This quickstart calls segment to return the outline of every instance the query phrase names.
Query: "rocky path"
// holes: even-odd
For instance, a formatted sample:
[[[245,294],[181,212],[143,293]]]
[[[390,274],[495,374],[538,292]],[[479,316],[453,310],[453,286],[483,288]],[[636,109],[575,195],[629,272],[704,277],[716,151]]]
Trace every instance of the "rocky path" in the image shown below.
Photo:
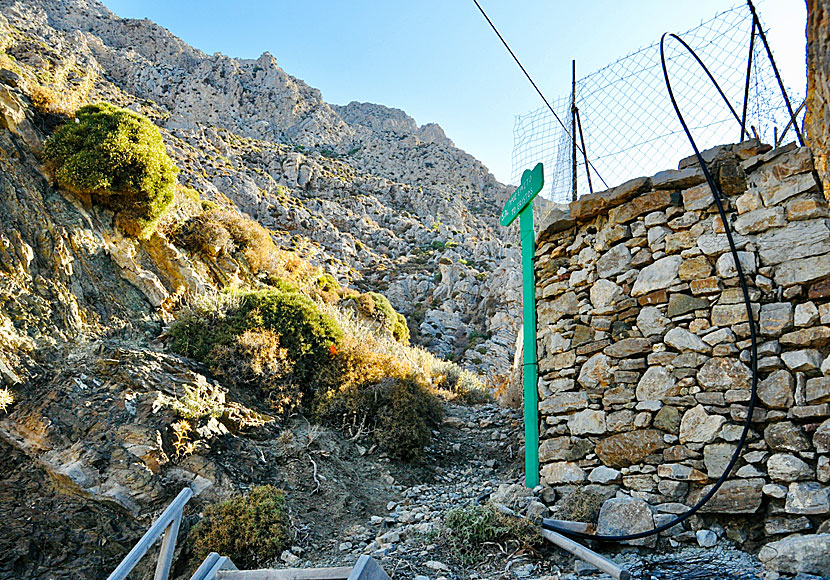
[[[362,554],[370,554],[379,561],[393,580],[412,579],[416,580],[507,579],[575,580],[580,577],[608,580],[608,576],[557,548],[547,544],[539,551],[518,549],[508,545],[494,545],[485,558],[477,563],[463,562],[441,541],[442,525],[449,509],[474,502],[487,493],[506,502],[514,501],[549,516],[548,509],[542,502],[552,500],[551,490],[535,496],[523,487],[522,417],[519,412],[488,405],[473,407],[450,405],[443,425],[423,466],[417,470],[389,467],[397,482],[392,486],[395,499],[389,501],[384,512],[373,514],[364,523],[353,526],[341,538],[330,538],[324,549],[297,554],[287,550],[282,560],[292,566],[330,566],[351,564]],[[766,573],[755,556],[736,549],[725,539],[706,549],[694,543],[656,550],[596,545],[592,547],[631,570],[637,578],[673,579],[777,580],[777,573]],[[801,575],[799,580],[818,580],[818,577]]]

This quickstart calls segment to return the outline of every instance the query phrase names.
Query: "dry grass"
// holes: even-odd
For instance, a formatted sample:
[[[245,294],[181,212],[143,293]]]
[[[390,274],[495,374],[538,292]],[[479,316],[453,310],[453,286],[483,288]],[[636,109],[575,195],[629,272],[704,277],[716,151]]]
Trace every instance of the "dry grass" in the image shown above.
[[[0,388],[0,411],[7,412],[9,407],[14,403],[15,399],[13,393],[9,389],[4,387],[5,388]]]

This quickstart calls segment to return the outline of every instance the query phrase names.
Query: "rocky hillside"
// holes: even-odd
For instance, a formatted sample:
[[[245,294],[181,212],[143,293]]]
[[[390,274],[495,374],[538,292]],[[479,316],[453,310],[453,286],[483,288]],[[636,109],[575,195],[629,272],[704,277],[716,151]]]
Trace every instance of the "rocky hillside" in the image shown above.
[[[148,115],[163,129],[165,140],[182,172],[179,180],[215,202],[228,201],[283,237],[284,247],[296,249],[342,282],[385,292],[394,306],[408,317],[413,339],[486,375],[501,375],[509,369],[519,321],[512,313],[519,313],[518,251],[511,232],[501,231],[495,218],[510,188],[498,183],[480,162],[454,146],[437,124],[419,125],[402,111],[362,102],[335,107],[324,102],[319,91],[283,71],[268,52],[255,60],[234,59],[220,54],[205,55],[152,22],[120,19],[101,4],[85,0],[20,2],[3,1],[0,10],[9,24],[9,55],[43,74],[45,84],[57,92],[76,91],[80,100],[105,99]]]

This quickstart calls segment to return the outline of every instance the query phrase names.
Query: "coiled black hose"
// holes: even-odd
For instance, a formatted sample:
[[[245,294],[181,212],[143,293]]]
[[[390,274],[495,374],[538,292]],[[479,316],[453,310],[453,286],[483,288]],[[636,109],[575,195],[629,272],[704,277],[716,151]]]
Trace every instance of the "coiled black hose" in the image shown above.
[[[681,523],[693,515],[714,496],[724,483],[740,457],[749,431],[757,400],[757,385],[758,381],[757,362],[757,341],[750,298],[746,280],[723,204],[722,195],[703,158],[677,104],[671,85],[666,63],[664,45],[667,37],[675,39],[687,49],[706,73],[741,127],[743,135],[747,133],[744,125],[715,79],[705,65],[688,44],[675,34],[665,34],[661,37],[660,48],[661,63],[667,90],[676,114],[691,145],[711,191],[726,233],[729,246],[736,268],[749,323],[751,344],[751,395],[745,422],[737,447],[727,467],[713,486],[696,504],[674,519],[651,530],[631,534],[617,535],[594,535],[562,528],[543,520],[541,524],[543,528],[571,537],[609,542],[620,542],[645,538],[669,529]]]

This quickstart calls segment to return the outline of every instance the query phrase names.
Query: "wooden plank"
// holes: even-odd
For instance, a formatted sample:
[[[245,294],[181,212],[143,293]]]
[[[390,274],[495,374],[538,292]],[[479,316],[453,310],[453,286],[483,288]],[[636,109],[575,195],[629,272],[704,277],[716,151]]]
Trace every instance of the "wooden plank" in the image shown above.
[[[312,568],[304,569],[298,568],[276,569],[268,569],[233,571],[226,570],[217,572],[216,576],[217,580],[335,580],[348,580],[353,569],[352,567],[335,567],[333,568]]]
[[[391,580],[385,572],[379,564],[372,557],[362,554],[359,558],[351,574],[349,575],[348,580]]]

